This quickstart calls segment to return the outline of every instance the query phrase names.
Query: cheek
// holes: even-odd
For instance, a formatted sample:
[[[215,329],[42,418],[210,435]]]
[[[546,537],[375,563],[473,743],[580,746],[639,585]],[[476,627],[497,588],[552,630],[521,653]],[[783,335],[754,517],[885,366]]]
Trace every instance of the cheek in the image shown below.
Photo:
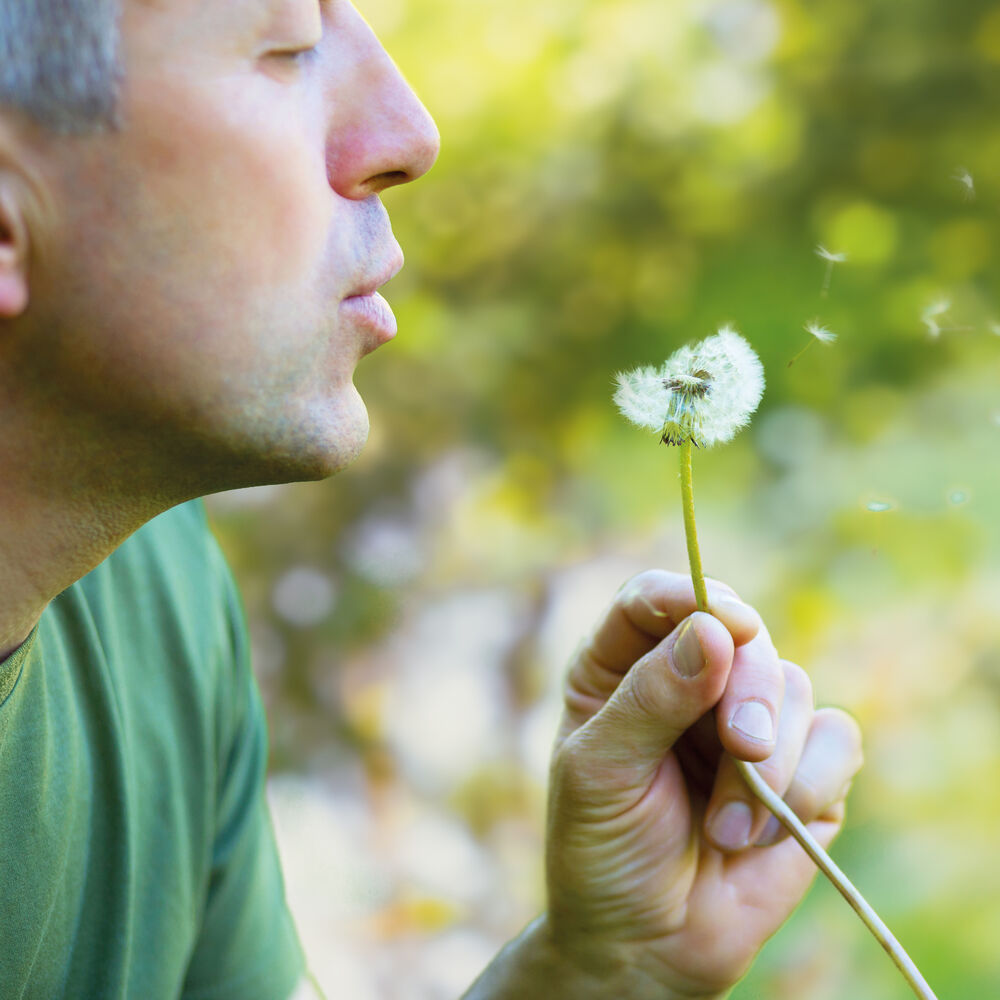
[[[136,176],[144,178],[142,215],[158,235],[167,265],[174,269],[187,264],[192,276],[205,284],[210,278],[222,294],[253,295],[254,290],[311,284],[325,254],[333,194],[326,181],[322,141],[310,134],[310,128],[292,101],[248,101],[248,93],[213,94],[214,102],[206,102],[203,94],[184,100],[159,94],[155,108],[140,110],[138,121],[150,121],[153,127],[144,129],[136,148]]]
[[[351,243],[356,227],[327,182],[322,143],[311,137],[305,112],[279,114],[273,102],[256,99],[252,110],[213,90],[214,105],[175,87],[145,98],[145,107],[131,102],[124,132],[68,165],[61,185],[70,221],[53,296],[65,313],[94,331],[84,344],[69,336],[69,345],[49,353],[60,360],[62,382],[88,404],[112,409],[175,412],[181,403],[192,421],[206,423],[209,408],[237,410],[250,398],[285,406],[289,400],[326,400],[347,385],[360,353],[355,333],[338,328],[336,303],[357,272]],[[84,241],[90,249],[82,258],[75,250]],[[73,197],[83,183],[88,197]]]

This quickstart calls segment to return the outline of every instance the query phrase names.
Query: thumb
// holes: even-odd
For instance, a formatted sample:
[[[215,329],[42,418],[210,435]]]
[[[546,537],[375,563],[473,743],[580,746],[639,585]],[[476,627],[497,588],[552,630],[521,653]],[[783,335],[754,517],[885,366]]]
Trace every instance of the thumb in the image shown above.
[[[587,731],[584,739],[593,763],[621,769],[622,776],[637,780],[656,772],[666,754],[683,733],[714,707],[723,694],[733,662],[734,644],[730,632],[720,621],[708,613],[695,612],[647,654],[633,664],[603,707],[582,728]]]

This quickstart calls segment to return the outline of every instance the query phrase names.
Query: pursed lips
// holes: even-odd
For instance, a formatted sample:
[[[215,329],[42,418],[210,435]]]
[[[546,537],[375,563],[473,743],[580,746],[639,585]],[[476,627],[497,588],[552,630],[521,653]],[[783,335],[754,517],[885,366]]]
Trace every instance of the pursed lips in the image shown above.
[[[365,348],[365,354],[382,344],[389,341],[397,334],[397,322],[392,310],[387,301],[376,290],[386,283],[399,272],[403,265],[403,254],[397,243],[395,251],[385,265],[341,302],[341,311],[350,316],[354,323],[368,331],[370,338]]]
[[[375,272],[374,276],[365,280],[362,284],[349,294],[345,299],[364,297],[373,295],[379,288],[397,275],[404,265],[404,258],[401,248],[396,244],[393,253],[385,265]]]

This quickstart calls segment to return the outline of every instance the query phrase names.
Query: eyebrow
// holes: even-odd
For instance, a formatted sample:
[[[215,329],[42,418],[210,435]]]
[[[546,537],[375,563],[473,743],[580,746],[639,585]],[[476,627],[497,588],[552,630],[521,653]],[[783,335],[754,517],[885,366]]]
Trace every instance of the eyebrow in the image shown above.
[[[249,3],[253,3],[258,10],[275,13],[292,0],[248,0]],[[331,4],[333,0],[316,0],[320,8],[325,11]]]

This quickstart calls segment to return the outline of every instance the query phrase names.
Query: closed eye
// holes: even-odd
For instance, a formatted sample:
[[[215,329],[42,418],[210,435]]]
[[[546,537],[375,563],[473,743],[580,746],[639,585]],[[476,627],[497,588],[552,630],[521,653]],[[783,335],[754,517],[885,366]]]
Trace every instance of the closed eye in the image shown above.
[[[318,44],[314,46],[298,48],[274,50],[266,54],[265,58],[272,68],[272,73],[289,81],[303,77],[310,67],[319,58],[319,48]]]
[[[304,48],[287,50],[281,50],[271,53],[273,57],[287,60],[299,63],[307,64],[313,61],[319,55],[319,44],[313,46]]]

